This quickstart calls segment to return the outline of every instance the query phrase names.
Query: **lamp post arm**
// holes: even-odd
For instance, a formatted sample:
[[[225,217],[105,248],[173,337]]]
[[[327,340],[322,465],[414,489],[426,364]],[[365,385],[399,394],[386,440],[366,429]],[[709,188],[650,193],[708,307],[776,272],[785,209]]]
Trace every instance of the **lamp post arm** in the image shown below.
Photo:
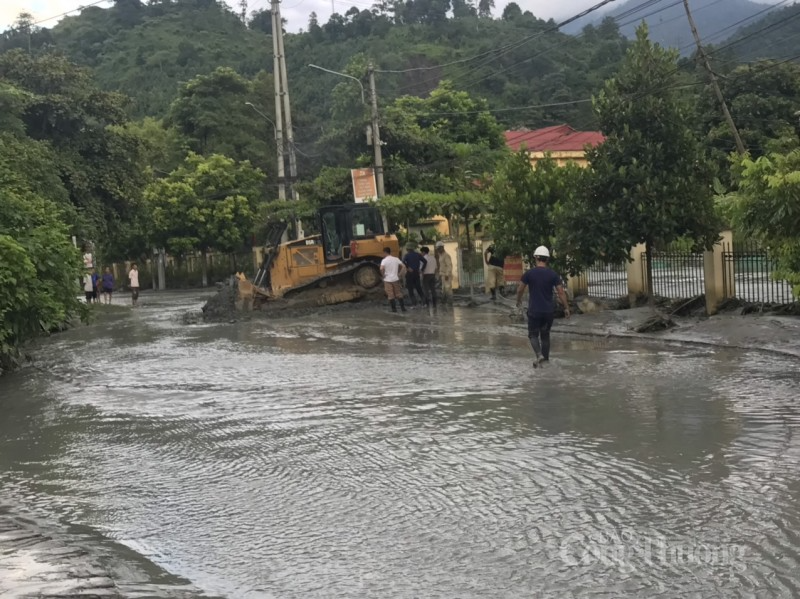
[[[268,117],[260,110],[256,106],[250,102],[245,102],[245,106],[246,105],[250,107],[265,120],[270,123],[273,127],[275,136],[277,139],[277,128],[273,120]]]
[[[308,67],[317,69],[325,72],[343,77],[354,80],[358,83],[360,87],[362,104],[366,104],[365,99],[365,90],[363,85],[361,81],[357,78],[347,74],[335,71],[313,64],[309,64]]]

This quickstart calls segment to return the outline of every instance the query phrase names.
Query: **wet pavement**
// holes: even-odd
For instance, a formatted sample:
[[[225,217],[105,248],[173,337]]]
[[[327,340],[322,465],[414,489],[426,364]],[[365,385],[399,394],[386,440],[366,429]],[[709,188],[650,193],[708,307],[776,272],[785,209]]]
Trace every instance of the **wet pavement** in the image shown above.
[[[51,338],[36,352],[36,366],[0,380],[0,499],[15,526],[0,523],[0,596],[33,596],[59,564],[87,567],[97,581],[108,576],[118,596],[220,596],[236,598],[379,597],[792,597],[800,595],[800,375],[796,358],[728,348],[661,345],[611,337],[583,338],[563,334],[565,323],[555,325],[553,363],[535,372],[523,330],[501,312],[472,307],[393,315],[369,305],[316,318],[244,321],[233,324],[182,325],[181,313],[203,303],[194,295],[144,296],[142,309],[110,308],[93,324]],[[49,536],[49,549],[36,553],[39,541],[29,534]],[[18,544],[28,534],[30,547]]]

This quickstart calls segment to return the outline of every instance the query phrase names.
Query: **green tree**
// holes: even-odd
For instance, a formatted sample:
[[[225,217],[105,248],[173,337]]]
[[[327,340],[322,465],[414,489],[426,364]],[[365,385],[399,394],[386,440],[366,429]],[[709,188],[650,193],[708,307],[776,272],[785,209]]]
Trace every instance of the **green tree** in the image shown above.
[[[0,137],[0,258],[0,373],[14,366],[25,343],[40,334],[55,330],[67,324],[73,317],[86,314],[77,297],[77,284],[81,271],[79,251],[71,244],[68,226],[63,222],[59,205],[47,197],[67,196],[56,174],[48,171],[42,160],[48,150],[35,142],[2,133]],[[42,194],[42,187],[46,180],[54,187]],[[40,178],[43,173],[48,175],[44,181]]]
[[[198,76],[180,87],[177,98],[173,101],[166,124],[175,127],[180,134],[184,136],[189,150],[202,155],[223,154],[238,161],[249,160],[263,170],[269,169],[274,162],[275,151],[275,131],[272,124],[266,120],[269,108],[256,101],[256,86],[260,91],[272,83],[272,78],[263,75],[255,82],[249,81],[230,68],[221,67],[214,70],[211,74]],[[253,106],[265,116],[254,110]]]
[[[130,217],[131,206],[135,204],[146,181],[141,139],[120,127],[126,123],[125,98],[117,94],[102,92],[95,87],[87,70],[75,66],[62,57],[54,54],[31,55],[15,50],[0,55],[0,79],[22,91],[24,98],[20,119],[28,136],[36,140],[47,142],[52,149],[54,166],[69,194],[71,202],[80,215],[75,233],[85,239],[102,239],[113,237]]]
[[[263,196],[261,189],[264,178],[263,173],[246,162],[238,163],[227,157],[215,154],[206,158],[191,153],[182,165],[167,177],[155,181],[148,186],[144,194],[145,207],[152,219],[150,238],[157,245],[179,255],[199,249],[203,257],[203,285],[207,286],[206,254],[211,249],[226,253],[232,253],[242,248],[248,235],[252,233],[259,207],[259,201]]]
[[[800,148],[785,154],[772,154],[755,159],[746,158],[737,166],[741,171],[738,191],[733,211],[734,225],[745,234],[753,235],[763,243],[777,259],[779,267],[775,274],[776,278],[788,280],[793,286],[794,295],[800,299]]]
[[[738,66],[720,80],[720,85],[740,134],[751,156],[758,157],[770,152],[776,141],[789,139],[796,143],[800,134],[797,113],[800,109],[800,64],[782,61],[761,61],[755,64]],[[725,180],[729,172],[728,157],[735,148],[732,132],[723,116],[711,86],[707,87],[700,99],[701,123],[702,130],[713,150],[716,161]]]
[[[175,127],[164,124],[161,120],[151,117],[145,117],[143,120],[126,123],[125,129],[142,140],[143,146],[144,162],[149,168],[153,176],[160,177],[167,175],[181,164],[187,153],[185,140]]]
[[[491,228],[495,242],[507,251],[521,254],[531,262],[534,249],[541,245],[558,249],[558,232],[556,226],[556,212],[561,206],[573,204],[583,191],[587,174],[586,170],[572,163],[560,168],[549,155],[537,162],[536,167],[532,168],[527,152],[521,151],[507,157],[498,169],[491,186],[489,195],[492,207]],[[559,250],[557,256],[560,268],[566,268],[565,258]]]
[[[652,253],[656,244],[667,244],[684,235],[703,248],[710,248],[718,237],[719,224],[715,216],[712,192],[712,169],[693,127],[695,116],[694,105],[681,89],[677,65],[678,52],[666,50],[650,42],[646,26],[642,25],[637,31],[637,39],[627,53],[623,66],[616,77],[607,81],[602,92],[594,98],[594,107],[606,141],[588,153],[593,174],[589,192],[575,207],[574,212],[582,217],[571,230],[565,249],[570,255],[591,255],[611,261],[622,261],[628,258],[631,246],[641,243],[646,245],[648,272],[648,294],[652,297]]]

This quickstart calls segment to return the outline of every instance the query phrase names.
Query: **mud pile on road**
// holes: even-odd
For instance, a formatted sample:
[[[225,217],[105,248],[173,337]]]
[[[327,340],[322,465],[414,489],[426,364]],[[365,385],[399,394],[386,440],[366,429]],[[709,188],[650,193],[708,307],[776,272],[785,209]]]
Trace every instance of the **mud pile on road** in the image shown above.
[[[247,302],[241,302],[236,281],[232,281],[220,286],[217,294],[210,299],[202,308],[202,320],[209,322],[230,322],[243,319],[264,316],[271,318],[292,318],[321,315],[362,309],[367,306],[380,307],[386,304],[382,287],[367,291],[339,295],[335,288],[308,290],[286,299],[277,299],[260,302],[251,310]],[[192,320],[185,317],[184,321],[191,325]]]
[[[236,307],[236,303],[238,299],[238,288],[233,280],[219,286],[218,293],[210,298],[202,308],[202,318],[207,321],[227,321],[234,320],[241,317],[242,313],[237,311]]]

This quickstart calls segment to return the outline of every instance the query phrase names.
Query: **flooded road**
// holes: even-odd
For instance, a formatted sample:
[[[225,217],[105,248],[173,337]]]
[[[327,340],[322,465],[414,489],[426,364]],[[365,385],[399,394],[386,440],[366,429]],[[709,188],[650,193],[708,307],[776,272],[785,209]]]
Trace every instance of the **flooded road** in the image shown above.
[[[395,316],[370,307],[316,318],[184,326],[178,316],[201,302],[183,294],[148,300],[138,311],[116,309],[95,324],[51,338],[37,354],[37,368],[0,379],[0,501],[41,519],[78,526],[99,543],[110,542],[209,595],[237,598],[439,597],[443,598],[694,597],[796,597],[800,592],[800,379],[797,361],[754,353],[630,343],[614,339],[580,340],[554,333],[553,364],[534,372],[524,331],[501,314],[459,308],[433,316],[419,311]]]

